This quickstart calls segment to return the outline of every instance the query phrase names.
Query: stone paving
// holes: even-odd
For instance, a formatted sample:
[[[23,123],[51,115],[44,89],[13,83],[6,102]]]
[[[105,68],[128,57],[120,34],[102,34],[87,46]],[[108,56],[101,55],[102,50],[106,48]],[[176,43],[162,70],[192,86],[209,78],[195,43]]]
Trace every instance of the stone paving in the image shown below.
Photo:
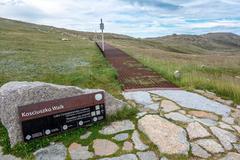
[[[167,160],[183,158],[193,160],[200,159],[240,160],[240,125],[238,120],[239,116],[239,109],[228,106],[228,101],[226,102],[218,97],[213,97],[213,93],[209,99],[198,94],[184,91],[172,91],[165,91],[128,92],[123,94],[126,100],[131,104],[138,107],[139,111],[134,120],[129,120],[115,121],[98,131],[102,136],[101,138],[96,138],[87,146],[77,143],[73,143],[69,146],[65,146],[60,143],[52,144],[45,148],[39,150],[34,153],[35,157],[42,160],[55,159],[60,160],[66,158],[68,153],[71,159],[76,160],[92,159],[111,160]],[[86,140],[91,136],[92,132],[87,132],[80,137],[81,140]],[[214,100],[212,99],[218,99],[218,102]],[[2,153],[0,153],[1,160]],[[180,99],[175,97],[180,97]]]

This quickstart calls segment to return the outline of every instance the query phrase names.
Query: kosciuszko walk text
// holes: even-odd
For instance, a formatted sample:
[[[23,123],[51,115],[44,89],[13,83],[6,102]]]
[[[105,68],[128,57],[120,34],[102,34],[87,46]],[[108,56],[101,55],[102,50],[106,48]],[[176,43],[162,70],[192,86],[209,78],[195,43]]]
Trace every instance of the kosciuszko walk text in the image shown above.
[[[104,119],[106,115],[105,111],[104,92],[95,92],[97,93],[86,94],[78,96],[71,97],[32,104],[19,107],[18,109],[19,113],[19,117],[21,124],[22,128],[22,132],[24,141],[27,141],[44,136],[59,133],[71,129],[81,127],[95,123]]]

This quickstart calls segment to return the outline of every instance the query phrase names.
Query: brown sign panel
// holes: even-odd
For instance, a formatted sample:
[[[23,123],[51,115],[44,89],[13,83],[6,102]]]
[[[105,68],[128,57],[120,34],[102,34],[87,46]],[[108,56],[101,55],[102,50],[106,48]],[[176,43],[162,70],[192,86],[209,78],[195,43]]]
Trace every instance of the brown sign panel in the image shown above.
[[[95,92],[97,93],[86,94],[78,96],[54,100],[27,105],[19,107],[19,118],[21,122],[22,126],[23,137],[25,141],[52,134],[61,132],[69,129],[76,128],[91,124],[105,119],[105,109],[104,96],[104,92]]]

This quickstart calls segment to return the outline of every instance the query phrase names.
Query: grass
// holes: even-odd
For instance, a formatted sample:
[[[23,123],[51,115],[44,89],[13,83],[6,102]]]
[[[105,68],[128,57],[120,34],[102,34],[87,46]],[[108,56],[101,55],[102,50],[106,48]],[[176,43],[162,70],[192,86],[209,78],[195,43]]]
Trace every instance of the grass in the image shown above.
[[[0,86],[10,81],[40,81],[65,85],[72,85],[84,88],[99,88],[104,89],[115,96],[120,97],[121,87],[116,79],[117,73],[106,61],[97,47],[94,42],[89,40],[85,37],[81,36],[81,32],[73,34],[69,31],[50,27],[23,23],[2,19],[0,19],[1,26],[0,27]],[[70,41],[63,41],[62,38],[66,38]]]
[[[227,54],[229,53],[221,54],[185,54],[167,51],[158,46],[155,41],[153,46],[149,41],[142,40],[112,39],[108,39],[108,42],[121,49],[145,65],[154,70],[163,76],[163,77],[179,86],[189,90],[198,89],[208,90],[215,92],[219,96],[224,98],[233,100],[236,104],[240,104],[240,79],[236,77],[240,76],[240,55],[236,53],[237,54]],[[180,79],[174,78],[174,71],[179,70],[182,74]]]

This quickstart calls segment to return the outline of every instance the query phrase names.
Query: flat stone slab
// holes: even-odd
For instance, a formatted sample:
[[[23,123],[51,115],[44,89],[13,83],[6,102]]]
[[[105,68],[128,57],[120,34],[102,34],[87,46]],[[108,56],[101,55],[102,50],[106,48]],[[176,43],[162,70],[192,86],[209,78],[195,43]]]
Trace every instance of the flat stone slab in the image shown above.
[[[70,154],[71,158],[71,159],[76,160],[87,160],[93,157],[94,155],[93,153],[88,151],[88,146],[82,146],[81,144],[73,143],[69,146],[68,150]]]
[[[215,113],[219,115],[226,116],[227,116],[230,114],[231,110],[228,106],[222,104],[204,97],[198,94],[189,92],[182,90],[160,90],[156,91],[148,91],[151,93],[156,94],[160,96],[165,97],[175,102],[181,106],[186,108],[200,110]]]
[[[180,113],[176,112],[172,112],[164,115],[167,119],[171,119],[172,120],[181,122],[185,123],[189,123],[194,121],[194,120]]]
[[[222,121],[231,125],[235,124],[234,123],[234,118],[230,117],[224,117],[223,116]]]
[[[171,122],[157,115],[146,115],[138,121],[138,127],[143,133],[147,135],[150,140],[157,146],[160,152],[160,153],[173,154],[182,154],[187,155],[189,150],[189,144],[187,140],[187,135],[185,130],[179,126],[178,126]]]
[[[211,156],[210,154],[198,145],[194,143],[191,143],[191,147],[192,153],[193,155],[201,158],[207,158]]]
[[[137,113],[137,114],[136,118],[138,119],[142,117],[148,113],[146,112],[141,112]]]
[[[120,133],[122,134],[118,134],[113,137],[113,139],[119,141],[123,141],[127,139],[128,139],[129,135],[128,133]]]
[[[156,111],[159,109],[159,103],[152,103],[154,104],[145,105],[144,108],[149,109]]]
[[[219,159],[222,160],[239,160],[240,158],[240,154],[233,152],[230,152],[228,153],[227,154],[224,158]]]
[[[102,156],[106,156],[114,154],[119,148],[116,144],[111,141],[104,139],[97,139],[93,141],[93,147],[95,155]]]
[[[138,160],[137,156],[134,154],[124,154],[126,155],[122,155],[118,157],[106,158],[98,159],[101,160]]]
[[[149,151],[145,152],[137,152],[137,156],[138,156],[140,160],[159,160],[159,159],[153,151]]]
[[[142,91],[138,91],[134,92],[123,92],[123,97],[124,95],[125,99],[129,100],[133,100],[137,103],[143,105],[143,106],[152,104],[154,103],[152,99],[150,94],[148,92]]]
[[[215,115],[215,114],[203,111],[189,111],[188,114],[196,117],[201,118],[211,119],[217,121],[218,120],[218,116]]]
[[[135,130],[132,135],[132,140],[134,144],[134,148],[137,150],[141,150],[141,151],[145,150],[149,148],[150,147],[146,145],[141,141],[139,133]]]
[[[219,122],[219,127],[223,129],[227,129],[233,131],[235,131],[231,126],[223,122]]]
[[[222,153],[224,152],[224,148],[223,150],[222,146],[212,139],[201,139],[196,141],[195,142],[195,143],[207,150],[209,152],[214,154],[217,153]]]
[[[161,105],[161,110],[166,113],[178,110],[181,108],[174,103],[174,102],[167,100],[162,100]]]
[[[125,131],[130,130],[134,130],[135,128],[134,124],[129,120],[122,120],[124,121],[119,121],[113,122],[108,126],[104,127],[103,129],[99,131],[101,134],[108,135],[114,134]]]
[[[190,140],[192,140],[198,138],[202,138],[210,136],[210,133],[201,125],[197,122],[193,122],[193,123],[188,124],[187,129],[186,127]]]
[[[217,122],[213,120],[209,119],[195,118],[194,119],[195,121],[200,122],[200,123],[210,127],[212,126],[216,126],[217,124]]]
[[[122,150],[127,151],[132,151],[133,149],[133,144],[131,142],[127,141],[123,143],[123,147]]]
[[[53,144],[47,147],[40,149],[35,152],[34,151],[34,155],[36,159],[37,160],[65,160],[67,155],[67,150],[65,146],[61,143],[56,143],[58,144]]]
[[[233,147],[231,143],[236,143],[238,140],[237,136],[236,136],[230,132],[219,128],[217,127],[210,127],[210,128],[212,132],[219,140],[226,150],[231,150]]]

